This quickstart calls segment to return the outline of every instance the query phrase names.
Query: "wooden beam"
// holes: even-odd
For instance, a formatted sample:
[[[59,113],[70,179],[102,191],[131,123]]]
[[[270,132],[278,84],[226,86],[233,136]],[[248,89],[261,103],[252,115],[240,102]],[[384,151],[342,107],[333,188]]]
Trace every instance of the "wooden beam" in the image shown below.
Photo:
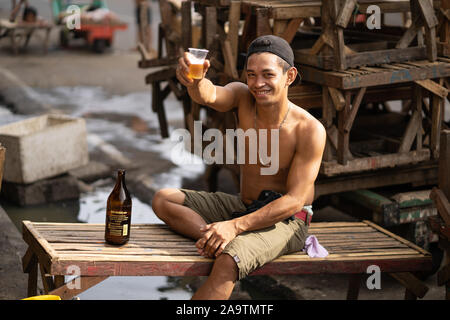
[[[336,25],[342,28],[346,28],[349,21],[354,11],[355,6],[357,2],[357,0],[350,0],[344,2],[341,7],[338,15],[336,19]]]
[[[441,130],[440,146],[439,169],[439,187],[448,199],[450,200],[450,130]]]
[[[360,88],[352,104],[352,108],[349,115],[348,116],[347,120],[345,121],[344,130],[347,132],[349,132],[352,126],[357,113],[362,100],[366,91],[366,87],[361,87],[363,88]]]
[[[360,288],[361,284],[361,279],[362,275],[360,274],[350,274],[349,277],[349,283],[347,293],[347,300],[357,300],[358,298]]]
[[[235,1],[231,1],[228,22],[229,20],[229,28],[228,30],[227,39],[230,43],[231,51],[233,58],[233,60],[237,61],[238,51],[239,29],[239,25],[241,13],[240,9],[241,5],[240,1]]]
[[[224,57],[225,63],[225,73],[236,80],[238,80],[239,76],[236,67],[236,61],[234,58],[232,51],[231,45],[229,40],[225,40],[223,41],[222,42],[222,53]]]
[[[441,268],[441,270],[438,271],[437,276],[437,280],[438,286],[440,286],[444,285],[448,282],[450,281],[450,264],[448,264]]]
[[[191,2],[190,0],[188,1],[183,1],[181,4],[181,19],[182,23],[181,38],[181,42],[182,46],[186,52],[188,48],[192,46],[192,27],[191,6]]]
[[[281,37],[286,29],[288,24],[290,20],[284,19],[274,19],[273,28],[273,34],[277,36]]]
[[[431,61],[436,61],[437,59],[437,49],[436,32],[436,28],[434,27],[429,28],[426,24],[425,27],[425,40],[427,52],[428,60]]]
[[[300,25],[303,20],[303,18],[294,18],[296,19],[292,19],[288,24],[286,28],[281,36],[284,39],[289,43],[291,43],[296,34],[298,29]]]
[[[399,41],[397,43],[395,47],[397,49],[402,49],[407,48],[414,39],[417,34],[418,30],[421,27],[417,24],[419,23],[419,18],[417,17],[413,20],[411,25],[403,35]]]
[[[356,158],[350,161],[345,165],[333,162],[322,162],[322,165],[319,172],[327,176],[332,176],[342,174],[357,173],[362,171],[379,169],[400,166],[425,161],[430,159],[430,150],[426,149],[419,150],[421,151],[413,150],[407,153],[397,154],[398,153],[361,158]],[[384,185],[382,184],[378,186]]]
[[[436,95],[442,98],[446,98],[448,94],[448,90],[444,87],[442,86],[430,79],[425,79],[427,80],[419,80],[413,81],[417,84],[421,86]]]
[[[447,227],[450,227],[450,205],[449,201],[441,189],[434,187],[433,188],[430,194],[430,198],[432,199],[436,206],[438,210],[439,214]]]
[[[217,11],[216,7],[212,6],[207,6],[205,9],[205,15],[203,18],[204,24],[203,28],[204,36],[204,45],[206,49],[210,49],[213,42],[214,42],[214,38],[217,33]]]
[[[339,164],[346,165],[348,160],[349,160],[347,155],[349,151],[349,132],[345,131],[344,127],[350,111],[350,102],[351,94],[348,90],[345,93],[345,104],[343,110],[339,111],[338,118],[338,141],[337,156],[337,160]]]
[[[402,139],[402,141],[399,147],[398,152],[398,153],[402,153],[410,151],[410,150],[415,138],[416,138],[418,129],[421,128],[421,124],[422,118],[420,113],[416,110],[415,110],[412,115],[406,129]]]
[[[337,111],[340,111],[344,108],[345,104],[345,99],[343,95],[340,90],[337,89],[332,87],[328,87],[328,90],[331,97],[334,105]]]
[[[432,118],[430,142],[430,150],[431,148],[433,158],[438,159],[439,157],[440,134],[442,125],[442,116],[443,104],[444,100],[436,95],[431,95],[430,100],[431,98],[431,108]]]
[[[432,3],[428,0],[417,0],[420,10],[421,14],[425,21],[426,25],[429,28],[434,28],[437,24],[438,26],[438,21],[434,13],[434,9]]]
[[[256,11],[256,36],[258,37],[264,35],[268,35],[272,34],[272,32],[269,21],[269,9],[267,8],[257,8]]]

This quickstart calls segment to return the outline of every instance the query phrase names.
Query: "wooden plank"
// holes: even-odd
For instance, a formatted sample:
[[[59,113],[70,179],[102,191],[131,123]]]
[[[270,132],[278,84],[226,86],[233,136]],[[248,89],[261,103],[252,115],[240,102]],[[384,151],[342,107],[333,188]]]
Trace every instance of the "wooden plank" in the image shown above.
[[[23,231],[23,237],[24,241],[28,244],[31,249],[36,255],[39,262],[43,266],[48,269],[50,265],[52,260],[57,256],[56,252],[52,249],[47,240],[42,237],[33,227],[32,223],[27,220],[22,221]]]
[[[410,291],[416,296],[420,298],[423,298],[428,291],[428,287],[411,273],[409,272],[404,272],[400,273],[390,273],[390,277],[391,276],[402,284],[406,289]]]
[[[434,26],[438,25],[438,21],[434,13],[434,9],[432,3],[428,0],[415,0],[417,1],[420,8],[420,12],[426,23],[426,27],[431,28],[436,27]]]
[[[367,220],[363,220],[363,222],[372,227],[378,230],[384,234],[393,238],[397,240],[415,250],[421,253],[426,256],[430,256],[430,253],[426,251],[422,248],[407,240],[397,235],[396,235],[389,231],[379,226],[372,222]]]
[[[352,108],[345,122],[344,129],[344,131],[349,132],[352,126],[357,113],[362,100],[366,91],[366,87],[362,87],[358,92],[352,104]]]
[[[435,27],[433,27],[429,28],[426,24],[425,27],[425,41],[426,45],[427,55],[429,61],[436,61],[437,59],[437,48],[436,35],[436,31]]]
[[[149,74],[145,77],[145,80],[146,84],[151,84],[157,82],[166,81],[167,79],[172,78],[176,76],[176,68],[174,67],[169,67],[162,69]]]
[[[450,205],[449,201],[443,192],[439,189],[435,187],[434,186],[430,194],[430,197],[434,202],[438,210],[439,214],[445,223],[446,227],[450,227]]]
[[[309,51],[310,55],[317,55],[321,50],[324,44],[325,45],[327,43],[326,36],[327,38],[326,34],[322,33],[319,38],[314,44]],[[296,62],[303,62],[304,60],[300,58],[296,55]],[[296,50],[295,52],[297,52]]]
[[[414,84],[413,89],[413,98],[411,102],[415,104],[415,110],[418,114],[420,118],[420,119],[417,124],[418,126],[416,136],[416,150],[422,150],[423,144],[423,135],[422,114],[423,112],[422,107],[423,95],[422,91],[420,87]]]
[[[344,97],[340,90],[337,89],[332,87],[328,87],[328,90],[334,105],[337,111],[339,111],[343,110],[344,107],[346,102]]]
[[[236,68],[236,60],[234,57],[232,50],[231,45],[229,40],[226,40],[222,41],[222,52],[225,62],[225,73],[231,77],[236,80],[240,79],[239,78],[238,72]]]
[[[351,191],[357,189],[364,189],[409,183],[417,185],[432,184],[437,184],[438,178],[438,168],[435,161],[430,162],[428,161],[423,163],[419,163],[413,166],[409,166],[394,168],[386,168],[382,170],[372,171],[360,171],[350,175],[339,175],[339,170],[335,170],[335,173],[331,176],[320,175],[315,184],[315,190],[314,194],[316,199],[321,195],[333,194],[340,192]],[[323,163],[333,163],[323,161]],[[321,167],[321,174],[323,169]]]
[[[282,19],[274,19],[273,24],[273,35],[279,36],[281,37],[287,26],[290,20],[286,19],[280,20]]]
[[[442,124],[443,103],[444,101],[443,99],[435,95],[431,95],[430,99],[431,101],[431,111],[432,115],[431,120],[430,148],[432,153],[432,157],[439,160],[439,154],[440,136]]]
[[[445,194],[446,198],[450,200],[450,130],[445,129],[441,131],[440,146],[439,169],[439,189]]]
[[[349,21],[353,13],[357,0],[350,0],[344,2],[341,7],[338,15],[336,19],[336,25],[342,28],[346,28]]]
[[[327,176],[332,176],[347,173],[355,173],[367,170],[371,170],[399,166],[424,161],[430,159],[430,152],[427,148],[419,151],[414,150],[407,153],[397,154],[390,154],[375,156],[364,158],[357,158],[348,161],[346,166],[335,162],[323,162],[319,172]]]
[[[419,20],[418,16],[413,21],[411,25],[396,44],[395,48],[400,49],[402,49],[407,48],[417,35],[418,29],[421,26],[418,26]]]
[[[357,300],[361,283],[361,280],[362,274],[357,273],[355,274],[350,274],[349,279],[349,283],[347,293],[347,300]]]
[[[450,264],[448,264],[444,266],[439,270],[437,274],[437,282],[439,286],[441,286],[449,282],[450,280]]]
[[[268,35],[272,34],[272,32],[269,21],[269,9],[265,8],[257,8],[256,11],[256,36],[258,37],[264,35]]]
[[[142,60],[138,62],[138,67],[141,68],[149,68],[160,67],[170,65],[174,65],[178,63],[178,57],[165,57],[163,58],[152,59],[146,60]]]
[[[342,165],[346,165],[348,160],[347,154],[350,152],[349,147],[349,132],[345,131],[345,123],[348,117],[350,110],[350,100],[351,96],[349,91],[345,91],[345,105],[343,109],[338,113],[338,136],[337,155],[337,159],[338,163]]]
[[[422,120],[422,117],[417,110],[415,110],[412,115],[402,138],[402,141],[398,149],[399,154],[400,153],[409,152],[414,141],[417,135],[417,131],[422,128],[421,124]]]
[[[185,51],[187,51],[189,47],[192,47],[192,27],[191,6],[191,1],[189,0],[187,1],[183,1],[181,4],[181,26],[182,24],[181,33],[181,44]]]
[[[333,49],[335,60],[335,70],[343,70],[347,69],[345,46],[343,32],[343,28],[338,26],[333,23],[336,17],[339,4],[339,0],[324,0],[323,7],[327,1],[330,1],[329,7],[331,19],[331,25]]]
[[[204,43],[206,49],[211,48],[213,41],[214,43],[214,38],[217,33],[217,11],[216,7],[208,6],[205,9],[205,15],[203,18],[204,24],[203,28],[204,36]]]
[[[429,91],[437,95],[442,98],[446,98],[448,94],[448,90],[444,87],[442,86],[430,79],[425,79],[427,80],[419,80],[413,81]]]
[[[303,18],[297,18],[290,20],[290,21],[281,36],[284,39],[289,43],[291,43],[295,36],[300,25],[303,20]]]
[[[239,29],[239,25],[241,13],[241,2],[232,0],[230,4],[229,17],[228,19],[229,23],[229,30],[227,35],[227,39],[230,43],[232,56],[234,61],[237,62],[238,51]]]
[[[398,70],[387,70],[369,74],[356,76],[350,76],[340,73],[321,70],[304,65],[302,68],[304,80],[322,85],[330,86],[339,89],[351,89],[374,86],[408,82],[427,79],[447,77],[450,76],[450,64],[442,62],[434,63],[425,62],[420,64],[416,60],[415,64],[421,68]]]

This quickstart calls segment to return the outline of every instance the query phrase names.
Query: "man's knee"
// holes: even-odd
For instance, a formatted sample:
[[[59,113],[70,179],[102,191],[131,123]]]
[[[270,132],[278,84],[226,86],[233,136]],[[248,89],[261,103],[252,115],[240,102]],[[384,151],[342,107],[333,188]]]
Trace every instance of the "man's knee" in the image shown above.
[[[183,204],[185,196],[184,193],[177,189],[170,188],[166,188],[160,190],[156,192],[152,200],[152,208],[157,216],[161,216],[168,211],[166,209],[167,202],[170,202],[179,204]]]
[[[239,270],[237,265],[235,261],[230,255],[226,253],[221,253],[216,259],[213,267],[214,271],[233,281],[237,281],[239,273]]]

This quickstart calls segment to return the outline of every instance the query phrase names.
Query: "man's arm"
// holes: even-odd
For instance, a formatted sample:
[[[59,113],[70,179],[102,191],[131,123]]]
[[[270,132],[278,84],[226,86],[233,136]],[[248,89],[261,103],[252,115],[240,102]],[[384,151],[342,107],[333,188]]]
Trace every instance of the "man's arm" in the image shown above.
[[[189,66],[188,53],[185,52],[183,57],[180,58],[176,73],[178,80],[187,88],[188,93],[192,100],[199,104],[208,106],[220,112],[226,112],[238,106],[240,98],[248,91],[247,85],[240,82],[233,82],[223,86],[215,86],[210,80],[205,78],[206,73],[210,66],[209,60],[205,60],[203,67],[203,78],[199,80],[188,78]]]

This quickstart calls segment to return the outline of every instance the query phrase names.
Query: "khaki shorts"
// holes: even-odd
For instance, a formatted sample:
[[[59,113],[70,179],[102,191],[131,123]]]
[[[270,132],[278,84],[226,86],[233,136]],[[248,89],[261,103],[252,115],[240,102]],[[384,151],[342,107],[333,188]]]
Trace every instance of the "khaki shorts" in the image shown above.
[[[271,227],[261,229],[257,231],[245,232],[239,235],[226,246],[223,252],[229,254],[235,261],[239,269],[239,280],[241,280],[254,270],[275,259],[283,255],[303,250],[308,229],[303,220],[296,218],[294,219],[280,222]],[[179,189],[186,194],[184,205],[190,208],[199,214],[205,221],[208,224],[215,222],[228,220],[232,219],[231,213],[237,211],[246,211],[246,206],[239,197],[221,192],[210,193],[203,191],[196,191],[184,189]]]

